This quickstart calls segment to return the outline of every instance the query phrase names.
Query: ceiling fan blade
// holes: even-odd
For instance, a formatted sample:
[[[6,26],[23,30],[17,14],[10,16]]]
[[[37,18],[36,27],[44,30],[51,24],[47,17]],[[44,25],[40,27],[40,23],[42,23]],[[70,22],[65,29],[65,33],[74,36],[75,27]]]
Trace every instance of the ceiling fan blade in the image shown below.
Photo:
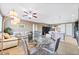
[[[37,18],[37,16],[32,16],[35,18]]]
[[[29,13],[32,13],[32,11],[29,11]]]
[[[24,11],[24,13],[28,14],[28,12]]]
[[[23,15],[23,17],[27,16],[29,15]]]
[[[33,15],[36,15],[38,13],[33,13]]]

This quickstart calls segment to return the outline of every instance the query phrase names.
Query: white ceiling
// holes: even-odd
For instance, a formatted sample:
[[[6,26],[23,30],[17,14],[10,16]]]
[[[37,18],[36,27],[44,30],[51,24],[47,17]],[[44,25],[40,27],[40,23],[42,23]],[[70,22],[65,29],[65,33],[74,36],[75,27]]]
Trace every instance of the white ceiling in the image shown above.
[[[69,22],[73,22],[77,20],[78,20],[78,6],[79,4],[68,3],[70,4],[66,3],[65,4],[63,3],[15,3],[17,4],[13,3],[4,3],[0,4],[0,6],[2,14],[6,16],[9,12],[9,11],[13,9],[16,10],[16,11],[18,15],[18,17],[19,17],[24,20],[29,20],[25,18],[27,17],[22,17],[23,13],[24,8],[25,9],[29,10],[30,8],[36,10],[38,14],[37,16],[39,17],[36,19],[32,18],[34,19],[30,20],[31,21],[43,23],[52,24],[64,23]]]

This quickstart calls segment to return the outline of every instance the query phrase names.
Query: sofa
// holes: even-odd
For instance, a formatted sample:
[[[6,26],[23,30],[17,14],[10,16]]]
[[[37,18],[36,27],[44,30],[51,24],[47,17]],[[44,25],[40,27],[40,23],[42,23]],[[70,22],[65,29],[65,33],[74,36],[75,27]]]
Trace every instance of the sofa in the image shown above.
[[[1,51],[2,43],[1,45],[2,37],[3,39],[3,49],[12,48],[10,47],[18,46],[19,42],[18,38],[12,36],[7,33],[3,33],[3,37],[2,36],[2,33],[0,33],[0,49]]]

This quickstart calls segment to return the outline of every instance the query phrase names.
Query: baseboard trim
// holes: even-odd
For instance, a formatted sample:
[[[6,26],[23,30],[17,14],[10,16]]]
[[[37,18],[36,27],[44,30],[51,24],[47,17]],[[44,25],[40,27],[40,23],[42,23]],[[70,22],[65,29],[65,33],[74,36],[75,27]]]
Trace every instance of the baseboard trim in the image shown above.
[[[3,49],[4,50],[10,49],[18,46],[18,45],[15,46]],[[0,49],[0,51],[1,51],[1,50]]]

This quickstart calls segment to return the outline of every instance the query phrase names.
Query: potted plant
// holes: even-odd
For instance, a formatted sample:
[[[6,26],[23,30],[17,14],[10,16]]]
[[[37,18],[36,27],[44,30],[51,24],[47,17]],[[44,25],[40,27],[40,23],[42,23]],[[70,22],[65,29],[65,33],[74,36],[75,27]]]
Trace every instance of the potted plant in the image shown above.
[[[4,29],[4,33],[7,33],[11,35],[13,34],[12,31],[13,30],[9,27],[8,27]]]

